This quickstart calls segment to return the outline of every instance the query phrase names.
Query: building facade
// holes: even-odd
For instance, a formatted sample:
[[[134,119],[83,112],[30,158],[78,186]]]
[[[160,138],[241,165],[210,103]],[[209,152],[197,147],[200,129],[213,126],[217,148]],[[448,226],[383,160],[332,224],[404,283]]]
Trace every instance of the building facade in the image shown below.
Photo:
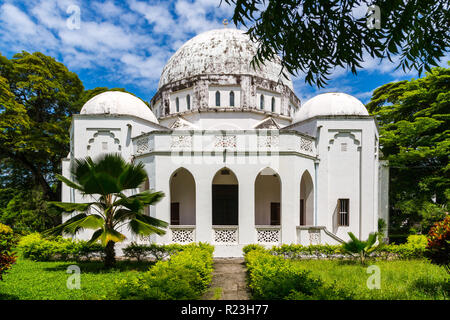
[[[70,155],[63,162],[63,175],[70,177],[69,170],[72,159],[117,152],[129,161],[144,163],[149,181],[140,188],[162,191],[167,195],[157,204],[148,208],[148,214],[171,223],[165,236],[151,236],[150,240],[159,243],[209,242],[216,246],[215,255],[223,257],[242,256],[242,246],[253,243],[268,245],[299,243],[304,245],[324,243],[334,244],[349,239],[347,232],[352,232],[361,239],[376,231],[379,217],[387,221],[387,196],[388,171],[387,164],[379,159],[379,140],[377,124],[359,100],[344,93],[321,94],[302,104],[295,94],[291,80],[282,75],[280,61],[270,61],[253,70],[250,63],[256,51],[256,46],[242,31],[224,28],[203,33],[186,42],[170,59],[163,70],[157,91],[151,101],[151,110],[139,99],[127,93],[110,91],[97,95],[84,105],[79,115],[72,116]],[[86,201],[75,190],[63,185],[62,201],[73,202]],[[143,241],[122,230],[128,237],[124,245],[132,241]],[[90,237],[86,231],[81,237]],[[134,194],[140,190],[128,190]]]

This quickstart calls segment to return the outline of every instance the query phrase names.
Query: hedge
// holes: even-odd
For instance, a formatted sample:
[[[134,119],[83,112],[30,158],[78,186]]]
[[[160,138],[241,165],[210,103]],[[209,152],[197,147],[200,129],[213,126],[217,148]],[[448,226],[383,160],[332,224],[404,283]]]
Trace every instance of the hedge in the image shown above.
[[[150,258],[154,259],[158,261],[163,259],[183,250],[185,246],[178,244],[159,245],[154,243],[150,244],[138,244],[133,242],[122,250],[125,256],[130,258],[134,258],[138,261],[142,261],[143,259]]]
[[[36,261],[44,261],[61,260],[65,261],[72,260],[80,260],[84,259],[87,260],[93,257],[103,257],[103,253],[104,249],[102,245],[98,243],[90,244],[86,241],[68,239],[60,236],[51,238],[44,238],[38,233],[32,233],[32,234],[22,237],[18,244],[18,248],[22,253],[23,257]]]
[[[116,282],[117,290],[116,294],[118,299],[145,300],[175,300],[198,299],[205,293],[212,279],[213,261],[213,255],[214,247],[208,244],[193,244],[184,246],[182,251],[176,253],[167,260],[161,260],[154,265],[150,270],[144,273],[140,273],[135,276]]]
[[[280,256],[286,258],[294,259],[329,258],[347,258],[352,259],[353,257],[345,253],[341,245],[313,245],[305,246],[297,244],[285,244],[267,249],[260,245],[254,244],[244,246],[243,250],[244,254],[254,250],[266,250],[273,255]],[[387,245],[383,244],[379,245],[377,249],[370,256],[375,258],[388,259],[412,259],[424,257],[426,251],[427,239],[425,235],[409,235],[406,243],[398,245],[392,244]]]
[[[321,278],[312,276],[311,272],[303,269],[289,259],[273,255],[268,251],[255,248],[245,253],[245,261],[248,271],[248,282],[254,299],[267,299],[271,300],[290,299],[298,300],[311,299],[353,299],[352,293],[336,288],[336,284],[326,285]]]

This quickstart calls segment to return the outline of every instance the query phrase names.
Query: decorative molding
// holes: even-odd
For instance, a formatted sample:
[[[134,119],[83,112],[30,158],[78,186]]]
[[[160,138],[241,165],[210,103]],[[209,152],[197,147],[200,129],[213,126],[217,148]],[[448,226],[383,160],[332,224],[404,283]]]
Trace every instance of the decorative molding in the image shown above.
[[[192,147],[192,136],[190,135],[172,135],[171,138],[171,149],[174,150],[191,149]]]
[[[216,134],[215,139],[214,147],[221,150],[224,149],[228,149],[235,150],[237,146],[237,136],[235,135],[227,135],[225,136],[221,135],[217,135]]]
[[[148,136],[144,136],[139,138],[136,140],[136,154],[141,154],[152,151],[149,144],[149,138]]]
[[[91,150],[92,146],[99,136],[106,136],[113,140],[113,145],[117,145],[117,151],[121,151],[122,145],[121,147],[120,141],[116,136],[116,135],[112,130],[120,131],[120,129],[96,129],[96,130],[92,137],[88,140],[87,144],[87,148],[88,152]],[[91,131],[95,130],[95,129],[90,128],[86,131]]]
[[[268,148],[269,149],[274,148],[278,148],[279,146],[279,136],[277,133],[276,135],[258,136],[258,149],[262,148],[264,149]]]
[[[303,137],[298,137],[300,138],[299,143],[299,148],[300,152],[314,153],[313,152],[313,141],[305,138]]]
[[[257,242],[260,243],[280,243],[281,239],[281,231],[278,227],[278,229],[272,228],[257,228]]]
[[[310,243],[312,245],[317,245],[321,243],[320,229],[310,229],[308,230]]]
[[[180,117],[178,117],[176,121],[170,126],[170,129],[175,130],[197,129],[198,128],[188,121]]]
[[[238,242],[238,231],[236,227],[233,227],[229,228],[223,227],[217,228],[213,227],[213,239],[214,243],[221,244],[237,244]]]
[[[190,243],[195,241],[195,229],[193,228],[171,228],[172,234],[172,242],[179,243]]]
[[[278,124],[272,117],[268,117],[255,125],[254,128],[255,129],[280,129],[280,127]]]
[[[360,146],[361,144],[359,139],[357,139],[356,134],[357,133],[350,130],[338,130],[329,141],[329,146],[333,144],[336,139],[340,137],[348,137],[352,139],[355,145],[356,145]],[[331,132],[336,130],[329,130],[330,134]]]

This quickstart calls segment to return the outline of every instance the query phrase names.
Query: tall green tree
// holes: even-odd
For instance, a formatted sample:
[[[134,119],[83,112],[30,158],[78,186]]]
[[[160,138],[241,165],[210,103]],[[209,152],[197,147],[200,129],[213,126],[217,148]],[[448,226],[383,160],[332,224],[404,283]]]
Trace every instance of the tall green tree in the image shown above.
[[[380,126],[380,143],[383,156],[390,162],[390,233],[407,233],[414,230],[426,233],[433,223],[442,219],[448,209],[450,198],[450,167],[449,163],[450,147],[450,68],[434,68],[422,78],[389,83],[376,89],[367,107],[371,114],[375,115]]]
[[[59,171],[61,160],[69,151],[69,130],[72,114],[79,111],[78,101],[84,90],[82,83],[76,74],[68,70],[63,64],[58,62],[53,58],[38,52],[32,54],[24,52],[15,55],[10,60],[0,55],[0,108],[5,111],[0,113],[1,130],[0,135],[0,158],[2,173],[7,172],[7,176],[24,188],[38,186],[47,200],[58,200],[60,192],[55,183],[55,173]]]
[[[258,64],[281,55],[283,68],[292,75],[301,71],[306,73],[305,81],[310,84],[325,85],[331,72],[336,67],[346,67],[355,74],[363,61],[363,56],[366,52],[373,58],[389,58],[398,54],[400,58],[399,65],[405,70],[416,69],[420,73],[424,68],[429,71],[448,51],[450,43],[449,23],[450,19],[449,2],[444,0],[280,0],[225,0],[225,3],[234,5],[234,14],[232,18],[235,24],[248,26],[248,35],[258,43],[258,50],[253,62]],[[380,12],[379,27],[373,23],[376,13],[373,9],[366,16],[356,17],[355,11],[372,5],[376,5]]]
[[[116,242],[122,242],[126,236],[118,231],[120,227],[126,225],[135,235],[165,234],[164,228],[169,225],[161,220],[145,215],[144,208],[157,202],[165,195],[161,192],[144,191],[128,197],[123,191],[138,188],[146,181],[147,176],[142,163],[135,164],[126,162],[119,154],[104,154],[94,161],[89,157],[82,159],[76,159],[71,171],[74,182],[58,174],[59,179],[70,187],[75,189],[92,201],[85,203],[73,203],[51,202],[51,204],[59,207],[68,212],[76,212],[75,215],[62,224],[48,231],[49,234],[69,234],[73,235],[84,229],[90,229],[94,230],[90,243],[100,240],[105,247],[105,267],[111,267],[115,261],[115,252],[114,247]]]

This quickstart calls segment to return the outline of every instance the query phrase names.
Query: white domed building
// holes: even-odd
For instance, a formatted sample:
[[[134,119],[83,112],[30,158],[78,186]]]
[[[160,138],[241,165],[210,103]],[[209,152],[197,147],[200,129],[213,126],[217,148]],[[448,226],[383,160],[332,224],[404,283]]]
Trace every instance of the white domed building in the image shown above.
[[[242,246],[254,243],[266,245],[289,244],[335,244],[349,239],[347,232],[352,232],[361,239],[376,231],[379,217],[387,221],[387,164],[379,160],[379,141],[377,123],[359,100],[345,93],[327,93],[318,95],[303,104],[295,94],[291,80],[281,75],[281,61],[267,62],[255,70],[250,64],[257,47],[241,30],[224,28],[203,33],[186,42],[168,61],[162,72],[157,91],[150,103],[151,110],[142,100],[128,93],[110,91],[95,96],[84,105],[79,115],[73,117],[71,132],[71,153],[63,162],[63,174],[68,177],[71,159],[114,152],[121,153],[127,161],[143,162],[148,173],[148,183],[142,187],[165,192],[166,196],[157,204],[148,208],[148,214],[168,222],[170,226],[164,236],[152,236],[150,240],[160,243],[208,242],[215,245],[215,255],[223,257],[242,256]],[[81,194],[63,185],[62,196],[65,202],[82,202]],[[126,243],[138,240],[123,230],[129,236]]]

